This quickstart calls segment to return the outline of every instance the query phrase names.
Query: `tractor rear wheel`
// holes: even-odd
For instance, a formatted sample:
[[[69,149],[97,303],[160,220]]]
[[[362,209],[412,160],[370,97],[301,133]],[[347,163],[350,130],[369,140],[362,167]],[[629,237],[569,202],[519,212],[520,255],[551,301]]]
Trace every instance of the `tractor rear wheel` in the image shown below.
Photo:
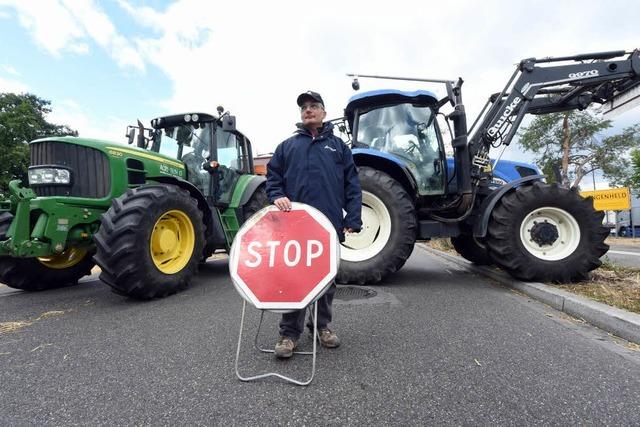
[[[197,202],[184,190],[172,185],[149,185],[129,190],[121,196],[113,200],[110,208],[102,217],[102,223],[99,231],[95,236],[97,252],[94,258],[102,270],[100,279],[112,287],[116,293],[140,299],[148,299],[167,296],[187,287],[192,277],[197,271],[198,262],[203,250],[204,240],[204,228],[201,211],[197,208]]]
[[[450,238],[451,242],[455,249],[462,257],[475,264],[480,265],[492,265],[493,263],[486,246],[483,242],[480,242],[477,238],[470,234],[463,234]]]
[[[61,253],[47,257],[29,258],[17,258],[8,256],[0,257],[0,282],[10,287],[27,291],[39,291],[77,284],[79,279],[91,273],[91,270],[95,264],[92,258],[94,251],[93,247],[69,247]],[[6,239],[6,234],[13,219],[13,215],[3,212],[0,216],[0,241]]]
[[[413,251],[417,230],[417,221],[415,208],[410,197],[401,184],[385,173],[369,167],[360,167],[359,178],[362,189],[362,215],[363,227],[359,233],[347,236],[340,249],[341,262],[336,281],[342,283],[369,284],[379,282],[387,275],[401,268]]]
[[[609,233],[608,229],[602,225],[604,213],[594,210],[592,198],[583,199],[575,189],[566,189],[536,181],[533,185],[524,185],[505,195],[493,210],[489,225],[486,241],[491,256],[495,263],[518,279],[529,281],[548,281],[561,283],[585,279],[590,271],[601,265],[600,257],[607,253],[608,247],[604,242]]]

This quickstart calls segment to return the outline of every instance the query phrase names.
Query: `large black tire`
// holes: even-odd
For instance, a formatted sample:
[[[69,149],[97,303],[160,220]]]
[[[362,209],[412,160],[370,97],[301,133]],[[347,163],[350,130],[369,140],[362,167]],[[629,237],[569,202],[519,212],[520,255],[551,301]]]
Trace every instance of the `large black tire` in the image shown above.
[[[197,205],[197,201],[190,196],[188,192],[173,185],[149,185],[129,190],[121,196],[113,200],[110,208],[102,217],[102,224],[94,239],[97,247],[97,252],[94,258],[102,270],[100,279],[111,287],[116,293],[139,299],[147,299],[164,297],[187,287],[193,275],[197,272],[198,262],[203,250],[204,242],[204,229],[202,214]]]
[[[589,271],[601,266],[600,257],[606,253],[609,247],[604,242],[609,233],[608,229],[602,225],[604,213],[594,210],[591,198],[583,199],[575,189],[570,190],[536,181],[533,185],[524,185],[505,195],[495,207],[490,220],[486,242],[492,258],[496,264],[518,279],[529,281],[542,281],[562,283],[586,279]]]
[[[362,189],[363,201],[362,213],[363,225],[362,231],[356,235],[348,236],[341,249],[341,259],[340,266],[336,279],[338,283],[371,284],[381,281],[385,276],[400,269],[412,253],[416,238],[417,228],[417,220],[415,206],[402,185],[385,173],[369,167],[360,167],[359,178]]]
[[[457,252],[464,258],[478,265],[492,265],[493,261],[485,244],[479,241],[473,236],[469,234],[463,234],[450,238],[451,242]]]
[[[263,208],[269,205],[269,201],[264,184],[256,189],[251,197],[248,202],[244,205],[243,212],[243,222],[246,222],[250,217]]]
[[[40,291],[78,284],[79,279],[91,273],[91,270],[95,264],[92,259],[94,248],[77,248],[73,247],[66,250],[61,254],[45,258],[16,258],[8,256],[0,257],[0,282],[10,287],[27,291]],[[8,213],[1,213],[0,218],[0,241],[5,240],[7,231],[14,217]]]

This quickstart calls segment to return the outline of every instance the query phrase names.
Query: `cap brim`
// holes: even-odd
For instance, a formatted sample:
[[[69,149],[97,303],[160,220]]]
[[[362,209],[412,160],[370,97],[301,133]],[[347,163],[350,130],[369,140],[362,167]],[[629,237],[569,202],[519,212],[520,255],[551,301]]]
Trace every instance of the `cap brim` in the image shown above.
[[[297,99],[297,105],[301,107],[305,100],[311,100],[315,102],[319,102],[322,103],[322,101],[306,93],[302,93],[304,94],[299,95]]]

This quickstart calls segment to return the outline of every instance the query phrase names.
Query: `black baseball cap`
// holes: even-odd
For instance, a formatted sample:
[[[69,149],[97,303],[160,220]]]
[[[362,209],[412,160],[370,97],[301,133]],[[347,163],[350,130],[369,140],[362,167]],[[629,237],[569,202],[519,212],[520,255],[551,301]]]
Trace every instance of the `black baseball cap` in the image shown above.
[[[312,91],[307,91],[300,94],[297,99],[297,104],[298,106],[302,106],[305,100],[310,99],[316,102],[317,102],[321,103],[324,108],[324,103],[322,98],[320,94],[316,92]]]

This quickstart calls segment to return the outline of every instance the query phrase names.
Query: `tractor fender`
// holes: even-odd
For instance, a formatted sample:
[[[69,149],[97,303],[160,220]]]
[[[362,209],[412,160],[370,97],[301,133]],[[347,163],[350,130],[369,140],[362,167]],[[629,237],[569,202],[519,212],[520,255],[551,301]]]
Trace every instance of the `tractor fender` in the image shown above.
[[[418,194],[417,181],[409,169],[404,162],[391,154],[368,148],[354,148],[352,151],[354,162],[357,167],[369,167],[373,169],[378,170],[387,174],[400,183],[407,193],[415,200]]]
[[[473,235],[476,237],[485,237],[487,233],[488,225],[493,209],[501,198],[515,188],[525,183],[532,183],[532,182],[544,179],[544,175],[531,175],[510,182],[495,191],[484,200],[480,206],[478,216],[473,228]]]
[[[241,207],[245,205],[249,200],[256,190],[262,185],[266,184],[266,178],[263,176],[254,176],[248,184],[245,189],[240,200],[239,205]]]

